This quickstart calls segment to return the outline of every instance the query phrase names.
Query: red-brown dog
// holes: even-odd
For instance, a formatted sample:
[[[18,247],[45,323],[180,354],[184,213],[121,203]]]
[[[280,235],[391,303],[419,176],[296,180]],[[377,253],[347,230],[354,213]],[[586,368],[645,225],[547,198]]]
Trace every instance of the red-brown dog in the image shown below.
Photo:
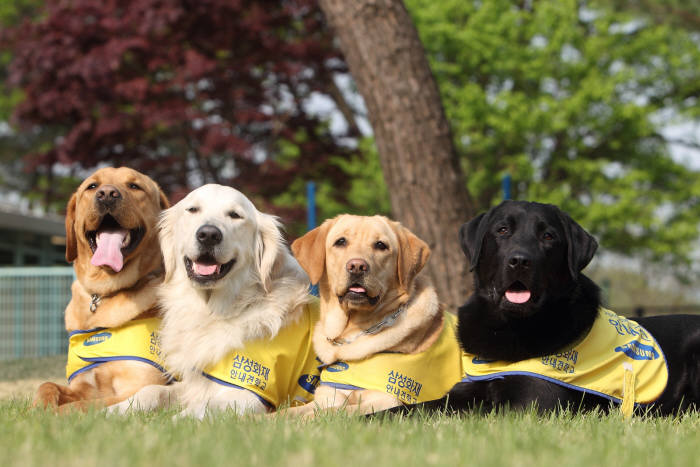
[[[152,179],[132,169],[124,167],[100,169],[83,181],[68,203],[66,218],[66,259],[73,264],[77,279],[72,286],[72,298],[65,311],[65,326],[71,336],[67,372],[68,386],[47,382],[40,386],[34,400],[34,405],[67,408],[109,405],[125,399],[145,385],[166,383],[166,378],[159,364],[156,309],[156,286],[162,281],[163,267],[156,226],[160,211],[169,206],[167,198]]]

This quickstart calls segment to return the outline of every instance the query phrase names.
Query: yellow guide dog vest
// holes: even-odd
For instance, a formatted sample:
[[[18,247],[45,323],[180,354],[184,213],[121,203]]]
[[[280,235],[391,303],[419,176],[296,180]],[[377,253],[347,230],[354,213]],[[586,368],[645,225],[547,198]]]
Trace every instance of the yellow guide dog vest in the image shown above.
[[[636,322],[617,315],[611,311],[601,308],[590,332],[583,340],[572,348],[552,355],[514,362],[481,360],[478,356],[465,353],[463,363],[466,373],[465,382],[497,379],[507,375],[525,375],[540,378],[568,388],[597,395],[621,404],[621,410],[626,415],[631,415],[634,405],[651,403],[657,399],[665,389],[668,378],[668,371],[664,354],[655,339],[641,326]]]
[[[150,364],[165,373],[161,359],[160,340],[158,333],[161,318],[149,318],[130,321],[122,326],[114,328],[97,328],[89,330],[77,330],[69,332],[69,345],[66,369],[66,376],[69,382],[80,373],[87,371],[105,362],[119,360],[134,360]]]
[[[343,389],[369,389],[388,393],[407,404],[437,399],[445,395],[464,375],[461,364],[461,352],[455,335],[456,319],[454,315],[445,312],[443,329],[437,341],[427,350],[414,354],[390,353],[380,353],[359,361],[340,361],[322,367],[321,384]]]
[[[318,299],[305,306],[298,320],[282,328],[276,336],[247,342],[244,348],[232,351],[222,360],[204,370],[204,376],[217,383],[227,386],[251,391],[265,404],[274,408],[287,402],[291,405],[301,405],[313,399],[313,394],[319,381],[318,361],[312,347],[311,336],[314,327],[319,318]]]

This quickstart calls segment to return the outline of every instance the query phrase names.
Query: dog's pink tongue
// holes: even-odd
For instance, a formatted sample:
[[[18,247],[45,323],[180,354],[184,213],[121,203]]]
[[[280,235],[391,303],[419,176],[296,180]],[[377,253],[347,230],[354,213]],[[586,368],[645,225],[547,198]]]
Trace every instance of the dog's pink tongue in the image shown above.
[[[91,259],[91,264],[95,266],[101,266],[105,265],[110,267],[116,272],[120,272],[123,267],[123,256],[121,252],[122,245],[125,238],[128,233],[126,230],[119,230],[115,231],[102,231],[97,234],[96,241],[97,247]]]
[[[350,287],[349,290],[356,293],[366,293],[366,289],[362,287]]]
[[[215,264],[211,265],[207,265],[196,262],[193,262],[193,269],[195,273],[199,275],[206,276],[211,275],[215,273],[217,269],[217,265]]]
[[[525,303],[530,299],[531,295],[530,291],[524,290],[526,291],[509,291],[511,290],[505,292],[506,299],[512,303],[520,304]]]

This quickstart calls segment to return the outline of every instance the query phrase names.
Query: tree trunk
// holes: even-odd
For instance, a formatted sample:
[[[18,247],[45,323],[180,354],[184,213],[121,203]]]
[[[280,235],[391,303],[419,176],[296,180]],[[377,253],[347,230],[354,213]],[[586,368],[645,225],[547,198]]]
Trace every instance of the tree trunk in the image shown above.
[[[472,285],[467,263],[458,241],[459,227],[475,213],[467,191],[464,178],[435,80],[430,69],[425,52],[411,19],[401,0],[319,0],[320,5],[337,36],[351,73],[365,102],[374,134],[385,178],[389,189],[394,217],[430,245],[433,254],[426,267],[442,301],[452,308],[464,302]]]

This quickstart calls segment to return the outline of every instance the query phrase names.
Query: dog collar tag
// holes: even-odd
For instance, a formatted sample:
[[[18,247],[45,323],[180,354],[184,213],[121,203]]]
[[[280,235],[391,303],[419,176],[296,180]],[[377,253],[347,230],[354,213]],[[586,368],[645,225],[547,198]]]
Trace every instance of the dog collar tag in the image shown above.
[[[92,313],[95,313],[98,306],[100,304],[101,298],[100,296],[96,294],[92,294],[91,297],[90,307],[89,308]]]

